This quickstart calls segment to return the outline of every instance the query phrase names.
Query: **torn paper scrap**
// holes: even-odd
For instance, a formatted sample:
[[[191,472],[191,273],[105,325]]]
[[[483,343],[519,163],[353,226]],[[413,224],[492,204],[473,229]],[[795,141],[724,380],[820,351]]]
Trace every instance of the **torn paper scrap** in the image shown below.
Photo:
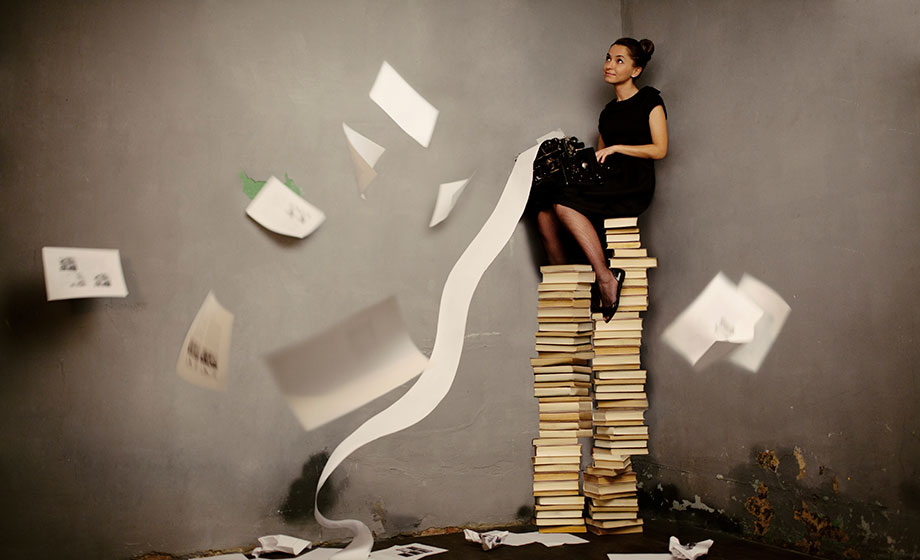
[[[394,403],[365,422],[341,442],[330,455],[318,479],[314,499],[314,517],[324,528],[349,531],[354,537],[346,548],[336,556],[336,560],[366,560],[373,546],[374,536],[365,523],[355,519],[330,519],[324,516],[318,503],[317,498],[325,483],[346,458],[365,445],[414,425],[429,415],[447,395],[456,376],[464,344],[466,326],[472,297],[484,273],[509,241],[520,220],[530,193],[533,165],[538,146],[533,146],[515,157],[512,171],[490,216],[453,266],[444,284],[441,295],[436,334],[430,360],[417,381]]]
[[[114,249],[67,248],[63,247],[43,247],[42,255],[47,301],[66,299],[112,297],[126,297],[128,293],[123,273],[119,250]]]
[[[668,553],[607,553],[608,560],[673,560],[673,557]]]
[[[689,543],[686,545],[681,544],[677,537],[671,536],[669,540],[669,551],[674,558],[681,560],[694,560],[702,556],[707,554],[709,549],[714,542],[711,538],[697,543]]]
[[[392,67],[388,62],[384,60],[369,94],[370,98],[379,106],[410,136],[423,146],[428,148],[435,126],[439,112],[436,108],[414,90]]]
[[[369,558],[376,560],[384,560],[388,559],[401,560],[408,558],[420,558],[448,551],[445,549],[419,543],[405,545],[398,545],[385,549],[370,553]]]
[[[254,198],[266,183],[266,181],[260,181],[250,178],[245,172],[241,171],[240,176],[242,182],[244,194],[250,199]],[[302,196],[302,191],[285,172],[285,179],[284,184],[291,190],[299,196]]]
[[[360,134],[343,122],[343,128],[347,141],[349,149],[354,166],[356,177],[362,197],[369,184],[373,181],[377,174],[374,169],[377,162],[386,149]]]
[[[483,550],[490,550],[497,547],[502,544],[505,538],[509,535],[509,531],[504,531],[496,530],[480,533],[468,529],[464,529],[464,536],[467,541],[479,544],[481,544]]]
[[[261,554],[274,552],[298,555],[305,549],[307,549],[313,544],[309,541],[285,535],[271,535],[258,538],[260,546],[253,549],[252,554],[258,558]]]
[[[663,340],[694,366],[705,356],[705,362],[709,363],[719,358],[743,343],[750,342],[754,336],[754,326],[763,314],[763,310],[744,294],[738,291],[737,287],[721,271],[712,280],[698,297],[664,330]]]
[[[404,324],[395,297],[390,298],[363,310],[305,341],[273,353],[267,359],[275,379],[288,404],[305,430],[312,430],[356,409],[389,392],[417,376],[426,367],[427,359],[418,349],[410,337]]]
[[[302,198],[296,195],[272,175],[246,208],[246,213],[254,220],[267,229],[279,234],[299,238],[304,238],[320,226],[325,219],[325,214]]]
[[[440,185],[437,199],[433,214],[428,227],[433,227],[447,218],[465,188],[472,177],[466,179]]]
[[[213,294],[209,292],[193,321],[180,350],[177,365],[177,373],[184,379],[199,386],[210,389],[222,390],[226,388],[228,372],[229,351],[234,315],[222,307]]]
[[[734,350],[729,357],[730,361],[752,372],[758,371],[780,332],[791,310],[785,300],[771,288],[752,276],[744,274],[737,289],[764,310],[764,316],[756,323],[753,340]]]
[[[575,535],[564,533],[548,533],[530,532],[528,533],[510,533],[503,539],[503,544],[511,546],[520,546],[533,543],[539,543],[549,547],[554,547],[569,544],[583,544],[588,542],[588,541]]]

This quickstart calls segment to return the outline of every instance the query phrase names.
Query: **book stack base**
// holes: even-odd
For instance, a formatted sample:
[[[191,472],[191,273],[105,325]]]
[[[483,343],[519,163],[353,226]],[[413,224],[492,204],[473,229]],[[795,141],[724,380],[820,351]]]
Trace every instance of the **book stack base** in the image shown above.
[[[534,375],[534,395],[538,399],[539,417],[539,437],[535,439],[533,455],[535,512],[534,522],[540,532],[586,532],[584,513],[585,499],[580,489],[581,453],[580,438],[593,436],[592,424],[591,373],[590,360],[592,356],[591,286],[595,279],[594,270],[584,264],[541,267],[543,279],[538,288],[538,330],[536,334],[537,357],[531,359]]]

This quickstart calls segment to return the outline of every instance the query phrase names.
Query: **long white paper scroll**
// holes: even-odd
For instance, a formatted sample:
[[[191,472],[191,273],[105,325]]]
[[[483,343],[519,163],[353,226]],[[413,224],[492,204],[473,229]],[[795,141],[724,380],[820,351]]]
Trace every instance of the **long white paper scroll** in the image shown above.
[[[416,383],[396,402],[367,421],[338,445],[329,458],[318,481],[316,492],[317,497],[325,482],[346,457],[366,444],[414,425],[434,410],[450,389],[460,360],[469,308],[473,294],[483,274],[508,241],[521,217],[529,195],[532,178],[532,167],[538,146],[533,146],[518,156],[498,203],[487,221],[453,267],[445,283],[441,296],[436,337],[428,364]],[[322,515],[317,503],[314,518],[324,527],[332,529],[348,529],[354,536],[353,541],[333,558],[337,560],[366,560],[374,543],[372,533],[364,523],[355,519],[331,520]]]

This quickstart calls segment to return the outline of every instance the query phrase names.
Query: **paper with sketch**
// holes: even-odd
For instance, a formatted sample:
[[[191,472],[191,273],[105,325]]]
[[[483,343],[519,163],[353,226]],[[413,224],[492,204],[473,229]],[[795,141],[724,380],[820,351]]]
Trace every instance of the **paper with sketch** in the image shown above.
[[[695,560],[701,556],[706,555],[714,542],[711,538],[697,543],[689,543],[686,545],[681,544],[677,537],[671,536],[669,542],[669,551],[674,558],[681,560]]]
[[[464,342],[466,325],[472,296],[485,271],[505,246],[515,230],[529,196],[532,179],[532,168],[538,146],[534,146],[517,156],[511,174],[491,215],[452,268],[442,289],[435,340],[430,360],[418,380],[402,397],[387,408],[368,420],[339,444],[332,452],[319,478],[314,499],[314,515],[318,523],[328,529],[346,529],[352,533],[353,540],[346,548],[335,556],[336,560],[366,560],[373,545],[373,534],[363,522],[355,519],[331,520],[323,515],[316,499],[324,484],[339,465],[356,450],[371,442],[414,425],[429,415],[447,394],[455,378]]]
[[[53,247],[43,247],[42,254],[47,301],[67,299],[104,297],[125,297],[128,293],[122,269],[119,250],[115,249],[100,249]]]
[[[246,212],[251,218],[270,231],[283,235],[300,238],[304,238],[320,226],[325,219],[325,214],[302,198],[294,193],[273,175],[266,182],[246,208]]]
[[[309,541],[285,535],[271,535],[258,538],[260,546],[253,549],[252,554],[258,558],[261,554],[276,552],[296,555],[300,554],[304,549],[308,549],[313,544]]]
[[[409,337],[394,296],[353,315],[305,341],[275,352],[267,357],[273,375],[288,404],[305,430],[312,430],[356,409],[389,392],[420,374],[428,361]]]
[[[226,388],[229,362],[229,352],[234,316],[217,302],[213,293],[209,292],[193,321],[180,350],[177,365],[177,373],[184,379],[192,383],[208,389],[222,390]]]
[[[384,61],[369,94],[370,98],[379,106],[410,136],[423,146],[428,148],[435,126],[439,111],[409,85],[395,70],[388,62]]]
[[[376,560],[384,560],[388,559],[401,560],[408,558],[420,558],[448,551],[445,549],[419,543],[405,545],[398,545],[385,549],[370,553],[369,558]]]
[[[471,178],[440,185],[437,199],[433,214],[428,227],[433,227],[447,218]]]
[[[378,160],[385,151],[383,147],[360,134],[343,122],[343,128],[347,141],[355,171],[356,177],[362,197],[368,186],[377,175],[374,168]]]
[[[781,296],[768,286],[752,276],[745,274],[738,285],[738,290],[764,310],[764,316],[756,323],[753,340],[734,350],[729,357],[730,361],[752,372],[757,372],[780,332],[789,314],[791,309]]]
[[[710,363],[722,357],[742,343],[750,342],[754,336],[754,326],[763,314],[763,310],[747,296],[738,290],[736,285],[720,272],[713,279],[696,299],[666,329],[663,334],[663,340],[693,365]]]

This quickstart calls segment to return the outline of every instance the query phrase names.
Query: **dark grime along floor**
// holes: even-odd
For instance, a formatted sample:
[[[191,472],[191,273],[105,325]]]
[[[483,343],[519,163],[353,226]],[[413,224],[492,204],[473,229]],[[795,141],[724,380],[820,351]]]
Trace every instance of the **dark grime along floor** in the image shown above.
[[[418,542],[446,549],[448,552],[430,556],[432,560],[478,559],[482,560],[567,559],[573,558],[607,560],[607,553],[667,553],[670,535],[676,536],[682,543],[697,542],[712,538],[714,542],[707,555],[700,560],[806,560],[814,557],[792,551],[743,540],[723,534],[668,522],[647,522],[643,534],[607,536],[598,536],[591,533],[577,534],[590,542],[586,544],[560,546],[551,548],[536,543],[519,547],[502,546],[485,552],[480,545],[465,541],[463,532],[423,537],[398,537],[375,543],[375,550],[392,546]],[[511,531],[522,532],[532,529],[516,527]]]

